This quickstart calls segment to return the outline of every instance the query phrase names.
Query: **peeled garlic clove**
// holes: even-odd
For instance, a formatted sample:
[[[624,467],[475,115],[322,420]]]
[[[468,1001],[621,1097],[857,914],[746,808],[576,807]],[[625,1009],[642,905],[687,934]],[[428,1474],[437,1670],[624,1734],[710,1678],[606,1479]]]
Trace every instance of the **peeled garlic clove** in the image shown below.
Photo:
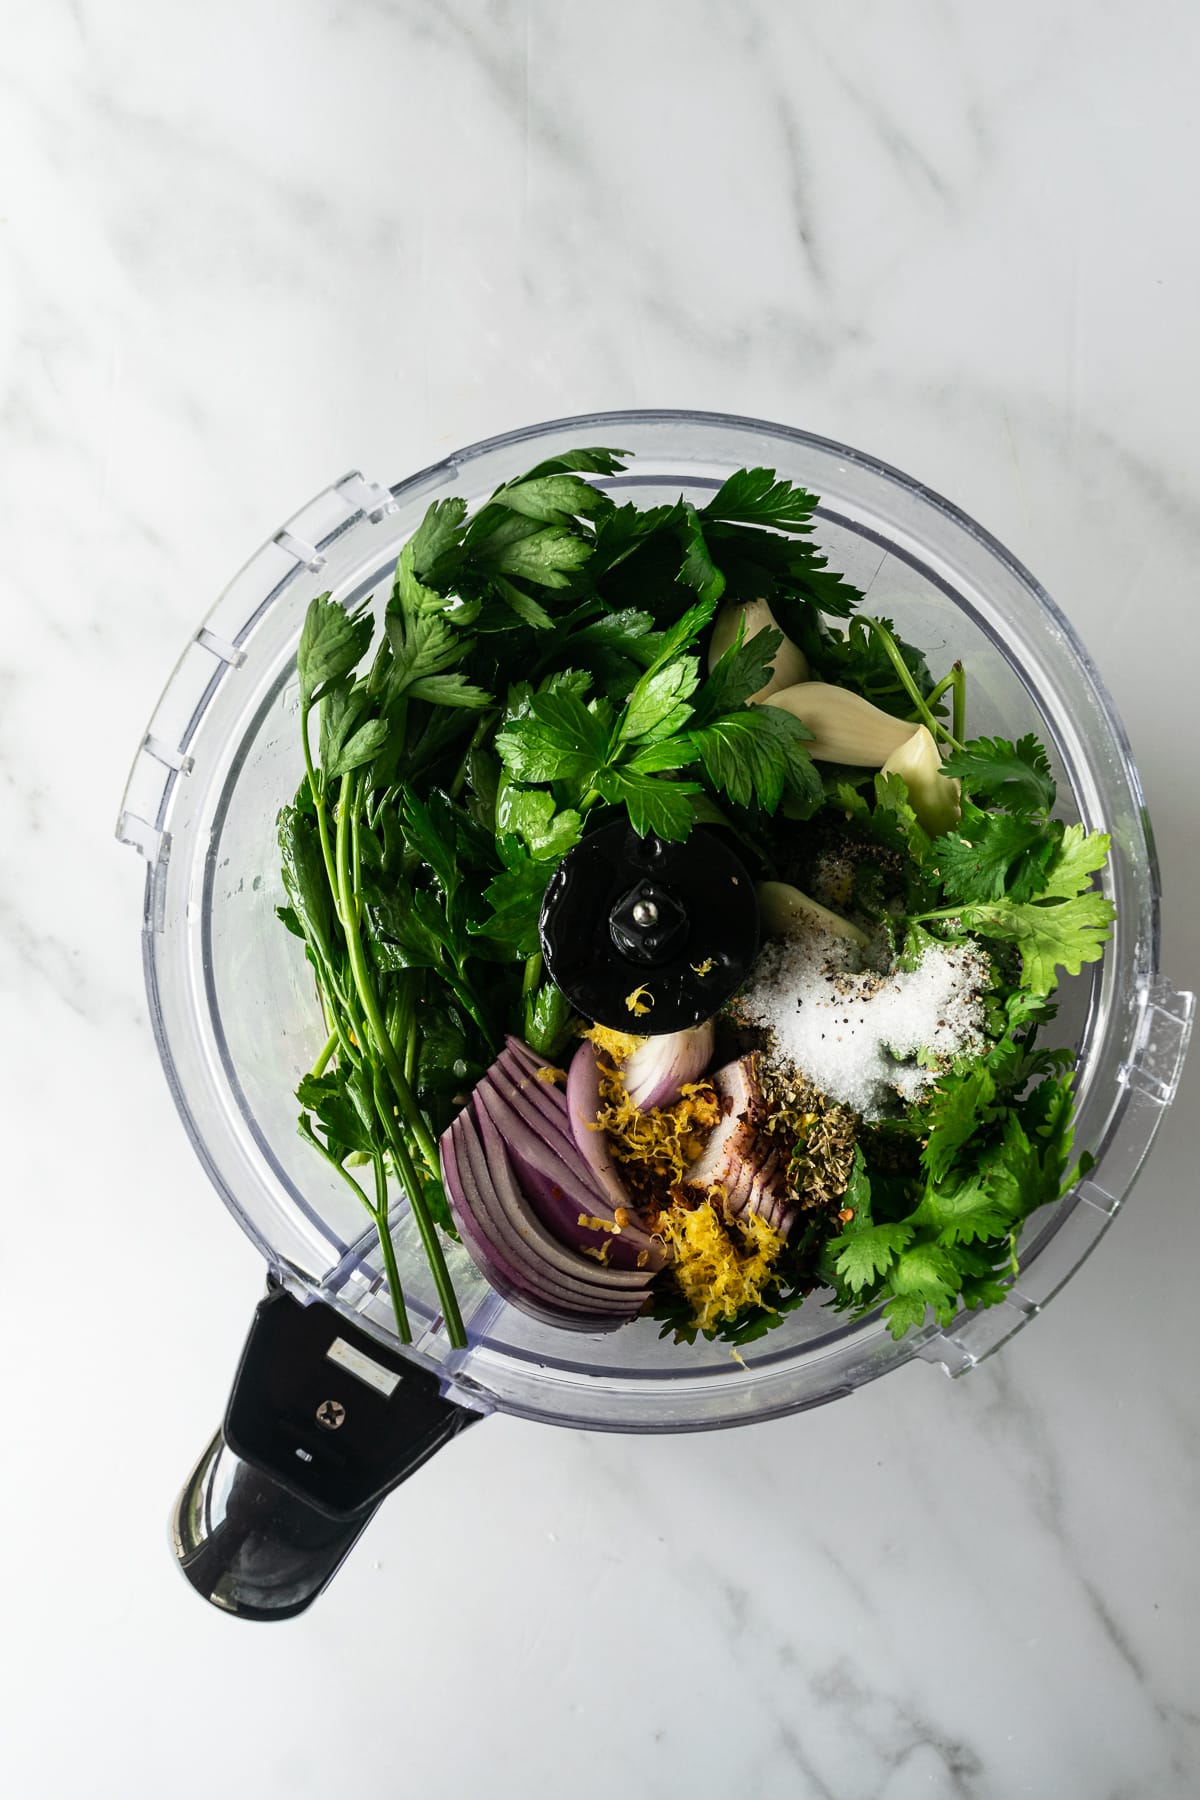
[[[708,654],[708,666],[710,673],[718,660],[736,641],[739,627],[744,620],[743,642],[748,642],[766,627],[781,630],[767,601],[757,600],[745,604],[729,603],[722,607],[716,618]],[[783,641],[771,662],[772,674],[770,681],[750,698],[750,703],[760,702],[780,689],[808,680],[809,666],[803,652],[784,634]]]
[[[855,766],[878,768],[909,739],[913,731],[911,723],[894,718],[850,690],[833,684],[804,682],[771,694],[765,703],[788,711],[801,720],[812,734],[812,740],[804,745],[812,758]]]
[[[882,774],[900,774],[906,784],[912,808],[924,830],[933,838],[954,829],[961,817],[961,784],[958,779],[945,776],[941,771],[941,755],[929,729],[923,725],[916,728],[907,742],[889,756],[882,766]]]
[[[764,932],[770,936],[793,936],[805,929],[821,929],[852,942],[861,950],[866,950],[869,944],[868,936],[857,926],[821,905],[793,886],[781,882],[767,881],[756,885],[761,921]]]

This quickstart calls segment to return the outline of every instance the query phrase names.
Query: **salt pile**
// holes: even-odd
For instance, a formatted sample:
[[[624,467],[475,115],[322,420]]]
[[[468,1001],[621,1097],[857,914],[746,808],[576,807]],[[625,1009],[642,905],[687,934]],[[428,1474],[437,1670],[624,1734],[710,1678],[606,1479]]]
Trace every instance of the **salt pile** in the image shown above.
[[[853,947],[827,932],[812,930],[764,946],[736,1008],[741,1017],[772,1032],[775,1051],[828,1096],[872,1120],[894,1109],[896,1099],[915,1101],[938,1076],[939,1067],[927,1068],[914,1061],[919,1051],[942,1067],[952,1058],[984,1049],[982,993],[990,971],[987,956],[975,947],[933,945],[927,949],[916,969],[882,975],[850,969]]]

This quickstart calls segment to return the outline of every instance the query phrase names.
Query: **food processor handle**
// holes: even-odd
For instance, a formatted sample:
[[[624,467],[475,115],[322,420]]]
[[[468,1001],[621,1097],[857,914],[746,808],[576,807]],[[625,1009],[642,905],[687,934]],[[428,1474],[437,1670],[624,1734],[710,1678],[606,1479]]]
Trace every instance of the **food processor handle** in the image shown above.
[[[481,1415],[442,1397],[436,1377],[387,1349],[321,1302],[302,1304],[274,1283],[255,1315],[223,1424],[198,1461],[176,1503],[171,1523],[174,1552],[190,1584],[212,1605],[238,1617],[263,1621],[291,1618],[306,1609],[327,1585],[388,1492]]]

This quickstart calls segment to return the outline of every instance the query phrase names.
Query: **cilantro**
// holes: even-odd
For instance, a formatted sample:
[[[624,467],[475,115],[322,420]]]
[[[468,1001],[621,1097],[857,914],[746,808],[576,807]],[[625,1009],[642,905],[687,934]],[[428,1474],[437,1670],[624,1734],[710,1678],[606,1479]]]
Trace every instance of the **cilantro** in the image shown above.
[[[1048,995],[1056,984],[1058,967],[1072,975],[1079,974],[1084,964],[1100,960],[1116,912],[1111,902],[1099,893],[1089,893],[1050,904],[1002,902],[964,907],[958,915],[961,924],[983,936],[1014,942],[1021,952],[1023,981],[1033,994]]]
[[[898,1255],[912,1239],[915,1227],[906,1222],[867,1226],[855,1232],[848,1232],[830,1242],[828,1250],[834,1257],[837,1271],[856,1295],[892,1268]]]
[[[1062,823],[1006,813],[986,813],[966,802],[958,830],[938,839],[935,850],[936,868],[947,896],[968,901],[1026,900],[1044,888],[1048,867],[1063,838]]]
[[[972,741],[944,762],[943,773],[961,778],[967,792],[975,796],[982,796],[1011,812],[1048,814],[1054,804],[1056,791],[1045,750],[1031,734],[1023,737],[1014,744],[1004,739],[983,737]]]

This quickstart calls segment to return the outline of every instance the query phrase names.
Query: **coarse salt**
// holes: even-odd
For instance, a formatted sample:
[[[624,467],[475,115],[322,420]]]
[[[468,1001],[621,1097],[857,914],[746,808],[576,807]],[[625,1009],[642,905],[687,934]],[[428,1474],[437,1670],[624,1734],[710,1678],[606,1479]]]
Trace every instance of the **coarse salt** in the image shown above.
[[[852,969],[854,946],[822,930],[805,930],[765,945],[735,1008],[741,1017],[772,1032],[774,1050],[832,1100],[848,1105],[870,1120],[895,1109],[896,1100],[915,1101],[938,1077],[939,1067],[926,1067],[915,1060],[920,1051],[943,1067],[953,1058],[984,1049],[982,994],[990,968],[986,954],[973,946],[930,945],[913,971],[895,970],[885,975]]]

